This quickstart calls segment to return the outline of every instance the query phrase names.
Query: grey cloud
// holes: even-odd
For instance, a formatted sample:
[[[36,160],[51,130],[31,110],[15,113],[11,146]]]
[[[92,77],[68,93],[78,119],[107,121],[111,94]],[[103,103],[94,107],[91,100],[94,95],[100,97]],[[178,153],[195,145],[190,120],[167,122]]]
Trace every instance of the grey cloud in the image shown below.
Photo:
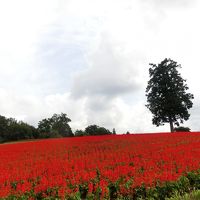
[[[84,110],[86,118],[86,125],[95,123],[106,127],[110,129],[117,127],[118,122],[125,118],[126,118],[121,110],[120,106],[118,103],[118,98],[122,99],[130,94],[134,95],[138,94],[139,89],[141,89],[141,84],[138,83],[138,76],[141,71],[138,68],[138,63],[137,56],[135,56],[135,61],[134,65],[128,58],[124,56],[123,48],[120,48],[120,44],[115,43],[108,35],[102,34],[99,45],[91,54],[86,57],[88,64],[87,68],[83,71],[79,72],[74,78],[72,87],[71,92],[71,97],[75,99],[85,98],[85,105]]]
[[[133,85],[129,80],[125,80],[120,77],[119,75],[121,74],[116,74],[116,72],[110,73],[109,76],[103,73],[99,74],[91,73],[91,72],[86,75],[86,77],[78,77],[79,80],[76,81],[73,88],[73,95],[75,95],[75,97],[85,96],[100,95],[104,95],[112,97],[115,96],[124,94],[132,91],[133,92],[136,88],[137,90],[137,86]]]
[[[139,87],[135,79],[137,78],[137,71],[135,67],[124,58],[123,57],[120,52],[117,51],[117,45],[110,42],[108,37],[104,36],[101,40],[100,44],[96,50],[96,51],[87,57],[88,63],[88,68],[78,74],[74,77],[74,81],[72,89],[72,94],[76,99],[82,96],[86,96],[101,95],[109,97],[114,97],[128,93],[136,91]]]
[[[112,101],[106,97],[102,95],[101,96],[97,95],[95,96],[91,97],[93,98],[88,98],[87,102],[88,106],[88,107],[90,110],[94,110],[96,112],[100,112],[110,109],[110,108],[112,105]],[[106,102],[108,103],[105,103]]]
[[[91,124],[95,124],[94,123],[101,126],[105,126],[107,128],[111,129],[117,126],[118,126],[118,122],[121,121],[122,116],[123,118],[121,111],[120,111],[118,106],[116,103],[116,99],[114,98],[111,99],[107,97],[103,96],[95,95],[97,96],[89,97],[87,100],[85,106],[85,113],[87,121],[87,125]]]

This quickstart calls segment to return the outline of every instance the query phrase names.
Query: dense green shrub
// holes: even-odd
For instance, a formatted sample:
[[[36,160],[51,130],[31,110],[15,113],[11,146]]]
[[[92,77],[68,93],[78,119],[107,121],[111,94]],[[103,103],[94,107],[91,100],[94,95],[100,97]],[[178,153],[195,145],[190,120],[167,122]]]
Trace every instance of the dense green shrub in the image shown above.
[[[190,132],[190,128],[188,127],[179,126],[179,127],[174,128],[174,131],[177,132]]]

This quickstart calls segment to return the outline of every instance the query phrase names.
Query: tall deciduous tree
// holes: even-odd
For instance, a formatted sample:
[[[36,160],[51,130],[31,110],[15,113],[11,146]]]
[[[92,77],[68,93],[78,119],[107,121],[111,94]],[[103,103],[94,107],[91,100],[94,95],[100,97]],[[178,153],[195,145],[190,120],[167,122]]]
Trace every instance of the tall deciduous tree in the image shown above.
[[[65,113],[60,113],[62,114],[55,114],[51,117],[52,118],[44,119],[38,123],[38,129],[40,132],[41,133],[52,134],[54,136],[58,136],[69,137],[73,136],[73,134],[71,128],[68,123],[71,122],[71,118],[70,120]],[[51,135],[48,136],[51,137]]]
[[[170,123],[170,129],[172,133],[174,130],[174,123],[179,127],[179,123],[183,123],[184,120],[188,120],[190,115],[187,110],[193,106],[192,99],[194,98],[193,94],[185,92],[189,89],[186,83],[185,84],[186,80],[182,78],[180,74],[177,69],[182,67],[176,62],[170,59],[165,59],[158,65],[154,64],[150,64],[149,72],[150,78],[146,90],[147,102],[149,103],[145,106],[152,112],[153,116],[152,122],[157,126],[164,125],[164,123]]]

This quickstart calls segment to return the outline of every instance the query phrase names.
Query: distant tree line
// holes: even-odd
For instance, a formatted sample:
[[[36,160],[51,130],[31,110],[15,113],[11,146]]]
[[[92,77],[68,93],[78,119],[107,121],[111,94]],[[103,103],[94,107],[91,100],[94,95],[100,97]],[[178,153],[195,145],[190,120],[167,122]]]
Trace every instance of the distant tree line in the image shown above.
[[[21,121],[17,121],[16,119],[12,118],[7,118],[3,116],[0,115],[0,142],[3,142],[15,140],[30,139],[37,138],[39,137],[39,133],[37,129],[35,127]]]
[[[86,126],[85,130],[76,130],[75,132],[75,136],[84,136],[95,135],[93,136],[98,135],[107,135],[116,134],[115,129],[113,129],[113,132],[111,132],[107,129],[106,128],[95,125],[91,125],[87,127]]]
[[[38,126],[37,128],[22,121],[17,121],[16,119],[12,118],[7,118],[4,116],[0,116],[0,143],[11,141],[22,140],[30,139],[51,138],[67,137],[82,136],[104,135],[116,134],[115,128],[111,133],[108,129],[95,125],[90,125],[83,130],[77,130],[73,133],[71,128],[69,124],[67,123],[71,122],[71,119],[67,117],[68,116],[64,113],[60,113],[62,114],[55,114],[50,118],[46,118],[39,121]]]

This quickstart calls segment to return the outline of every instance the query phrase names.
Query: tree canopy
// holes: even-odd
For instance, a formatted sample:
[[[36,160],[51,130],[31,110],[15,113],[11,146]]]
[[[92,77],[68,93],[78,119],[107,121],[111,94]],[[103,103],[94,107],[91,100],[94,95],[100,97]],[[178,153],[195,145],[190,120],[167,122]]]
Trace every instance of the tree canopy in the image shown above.
[[[103,127],[102,127],[95,125],[91,125],[85,128],[85,130],[86,134],[89,135],[101,135],[112,134],[109,130]]]
[[[3,116],[0,115],[0,143],[11,141],[21,140],[32,139],[46,138],[65,137],[80,136],[101,135],[112,134],[108,129],[95,125],[90,125],[85,128],[85,130],[76,130],[74,134],[73,133],[71,128],[69,124],[67,123],[71,122],[71,119],[67,117],[67,114],[63,113],[59,114],[53,114],[53,116],[49,118],[45,118],[40,121],[39,120],[38,126],[37,128],[22,121],[17,121],[16,119],[12,118],[7,118]],[[113,134],[116,134],[115,130],[113,128]]]
[[[186,83],[186,80],[182,78],[178,70],[181,66],[171,59],[165,59],[157,65],[155,64],[150,64],[149,73],[150,79],[147,86],[146,90],[147,102],[147,108],[152,112],[153,116],[152,123],[157,126],[164,125],[164,123],[170,123],[170,129],[172,133],[174,129],[173,123],[177,125],[177,126],[185,120],[188,120],[190,115],[187,110],[193,106],[192,99],[194,98],[193,94],[185,92],[189,89]]]
[[[54,137],[52,136],[58,137],[60,136],[65,137],[69,137],[73,136],[73,134],[71,128],[68,123],[71,122],[71,118],[70,120],[65,113],[60,113],[62,114],[55,114],[50,118],[44,119],[40,121],[39,120],[38,127],[39,132],[44,134],[44,137]]]
[[[34,127],[22,121],[17,121],[16,119],[12,118],[7,118],[3,116],[0,115],[0,143],[3,142],[16,140],[29,139],[37,138],[39,137],[39,133],[37,129]]]

